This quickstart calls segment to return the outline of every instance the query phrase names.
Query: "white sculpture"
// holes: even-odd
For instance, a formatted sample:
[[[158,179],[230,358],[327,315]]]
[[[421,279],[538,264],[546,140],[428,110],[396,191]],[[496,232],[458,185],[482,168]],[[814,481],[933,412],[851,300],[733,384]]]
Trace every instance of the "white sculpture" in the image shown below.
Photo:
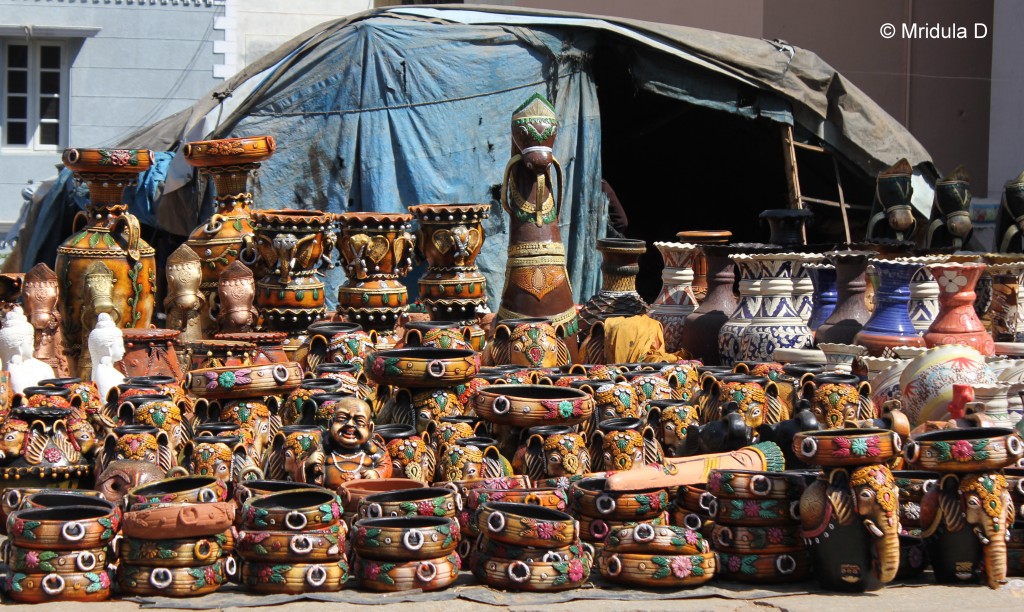
[[[40,380],[55,377],[52,367],[46,363],[33,357],[34,351],[35,329],[27,319],[21,307],[17,306],[6,314],[3,327],[0,331],[0,360],[7,365],[12,389],[14,393],[22,393],[24,388],[37,385]]]
[[[99,313],[96,324],[88,338],[88,347],[92,365],[92,380],[97,386],[101,398],[106,398],[110,389],[124,382],[126,378],[114,367],[114,363],[120,361],[125,355],[125,350],[122,331],[107,313]]]

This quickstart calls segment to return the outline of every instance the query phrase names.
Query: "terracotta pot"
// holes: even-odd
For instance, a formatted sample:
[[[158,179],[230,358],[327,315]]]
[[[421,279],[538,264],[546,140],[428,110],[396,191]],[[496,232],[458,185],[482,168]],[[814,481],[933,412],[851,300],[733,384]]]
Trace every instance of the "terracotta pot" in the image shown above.
[[[54,601],[67,602],[80,602],[103,601],[109,599],[111,592],[110,586],[112,581],[111,572],[105,568],[95,572],[67,572],[43,574],[31,573],[15,573],[8,581],[7,595],[13,600],[20,603],[42,603]]]
[[[193,370],[226,366],[230,367],[249,366],[256,353],[256,346],[253,342],[242,341],[206,339],[199,342],[187,342],[183,344],[184,349],[191,355],[189,369]]]
[[[6,508],[8,504],[7,495],[15,496],[15,492],[21,492],[21,502],[12,509],[33,508],[57,508],[71,506],[83,506],[99,508],[111,512],[120,513],[120,509],[110,502],[102,498],[98,491],[80,490],[57,490],[45,489],[30,493],[28,489],[7,489],[4,494],[4,504]]]
[[[186,386],[192,394],[208,399],[241,399],[273,395],[285,395],[298,388],[302,380],[301,368],[294,362],[239,367],[235,366],[211,367],[191,370],[186,380]]]
[[[286,350],[285,345],[289,337],[287,333],[270,331],[230,332],[215,334],[214,339],[221,340],[252,343],[256,347],[252,358],[252,365],[262,365],[274,363],[287,363],[291,361]]]
[[[177,330],[148,328],[146,329],[125,329],[123,333],[126,352],[124,357],[117,365],[118,369],[128,377],[141,376],[168,376],[178,381],[183,378],[175,348],[175,341],[181,332]]]
[[[436,457],[433,450],[419,435],[415,427],[410,425],[397,424],[377,425],[374,433],[382,438],[391,460],[393,473],[401,476],[419,480],[427,484],[433,480],[436,463]]]
[[[535,369],[568,365],[572,361],[567,339],[574,335],[565,325],[556,325],[549,319],[541,317],[525,318],[506,318],[496,323],[491,335],[484,361],[495,366],[510,365]]]
[[[558,423],[569,425],[576,425],[587,421],[592,417],[594,409],[594,399],[584,392],[571,389],[547,386],[529,385],[491,385],[479,391],[474,401],[474,410],[479,417],[490,422],[527,429],[534,426]]]
[[[923,337],[928,348],[942,345],[957,344],[964,344],[976,349],[983,355],[990,356],[994,354],[994,340],[985,328],[975,311],[974,306],[976,295],[974,289],[987,266],[982,263],[946,263],[929,266],[940,287],[939,300],[939,312]]]
[[[716,553],[710,552],[696,554],[678,555],[614,552],[605,547],[598,561],[601,575],[610,581],[631,586],[665,588],[683,588],[696,586],[706,583],[714,577],[716,569]]]
[[[116,535],[120,521],[120,513],[115,510],[91,506],[61,506],[48,508],[28,508],[12,512],[7,518],[7,536],[12,545],[37,550],[71,550],[94,549],[104,546]]]
[[[592,551],[585,552],[582,557],[568,562],[535,560],[529,563],[523,560],[486,556],[476,550],[470,562],[475,577],[486,585],[497,588],[527,591],[559,591],[579,587],[589,579],[593,556]]]
[[[90,202],[87,213],[77,216],[72,235],[59,247],[54,268],[58,275],[61,297],[59,301],[63,335],[74,369],[80,356],[88,365],[87,337],[100,312],[108,312],[120,327],[146,328],[150,325],[155,303],[155,250],[141,238],[141,229],[137,218],[128,213],[122,198],[123,189],[135,184],[139,174],[150,167],[153,152],[147,150],[109,149],[66,149],[62,157],[63,164],[75,173],[76,178],[89,184]],[[99,274],[94,281],[85,279],[90,270]],[[129,280],[125,282],[112,282],[113,278]]]
[[[369,368],[367,372],[371,379],[380,384],[390,385],[402,388],[430,388],[447,387],[466,383],[475,376],[479,369],[480,365],[478,356],[472,350],[414,348],[379,351],[368,357]]]
[[[118,545],[118,558],[121,563],[129,565],[141,565],[149,567],[166,567],[185,568],[209,565],[227,554],[219,541],[228,539],[222,533],[210,538],[154,540],[127,538],[121,539]]]
[[[357,558],[355,562],[356,568],[355,573],[364,588],[375,591],[396,592],[414,589],[426,591],[442,589],[454,583],[458,577],[461,560],[455,552],[447,556],[431,559],[407,561],[379,561]]]
[[[122,593],[141,596],[192,597],[204,595],[215,592],[226,582],[225,563],[234,563],[233,559],[218,560],[211,564],[202,566],[173,568],[140,566],[122,564],[118,570],[118,584]]]
[[[359,520],[354,526],[351,542],[353,548],[361,559],[373,559],[387,561],[427,560],[447,556],[455,551],[460,538],[460,529],[457,521],[453,518],[416,516]]]
[[[92,572],[105,569],[110,558],[107,547],[66,551],[40,551],[11,545],[5,561],[12,572],[30,573],[37,572],[53,572],[61,574],[80,572]]]
[[[349,567],[347,561],[343,559],[335,563],[313,564],[270,564],[247,562],[242,564],[240,581],[244,588],[254,593],[267,594],[286,594],[295,595],[318,592],[335,592],[343,589],[349,577]]]
[[[577,521],[567,514],[553,509],[527,504],[517,504],[497,502],[489,502],[479,508],[477,527],[479,532],[496,541],[519,546],[554,547],[564,546],[577,539]]]
[[[778,584],[804,581],[813,574],[813,565],[809,551],[804,550],[778,554],[743,554],[717,553],[718,562],[717,575],[721,578],[746,583]]]
[[[668,508],[669,504],[668,492],[663,489],[653,489],[629,491],[612,491],[607,489],[607,482],[605,478],[585,478],[573,484],[570,497],[574,512],[593,518],[601,518],[609,520],[646,520],[658,516]]]
[[[713,469],[709,474],[707,490],[720,500],[724,498],[757,499],[798,499],[806,487],[806,482],[801,473],[769,472],[749,470]]]
[[[345,544],[348,534],[348,529],[343,520],[326,529],[302,531],[298,533],[291,531],[244,531],[240,536],[237,549],[239,556],[248,562],[263,563],[295,563],[308,564],[337,562],[345,559]]]
[[[314,395],[338,392],[341,386],[341,382],[332,378],[310,378],[302,381],[297,389],[291,392],[283,402],[280,410],[281,420],[284,425],[307,424],[312,424],[313,418],[311,409],[314,405],[308,402]]]
[[[707,293],[696,310],[686,317],[681,334],[681,347],[694,357],[710,364],[716,364],[721,362],[718,339],[720,330],[737,307],[737,301],[733,294],[734,266],[729,257],[734,254],[742,252],[742,247],[727,245],[700,245],[701,257],[695,261],[695,287],[699,288],[701,259],[706,262]]]
[[[876,417],[872,409],[862,400],[862,396],[868,396],[871,388],[854,376],[839,374],[820,374],[803,383],[802,396],[811,404],[810,408],[818,422],[826,429],[839,429],[856,420]]]
[[[623,553],[682,555],[694,555],[707,553],[711,551],[709,544],[699,532],[682,527],[667,525],[656,526],[646,522],[642,522],[611,532],[605,542],[605,551]]]
[[[386,479],[356,480],[344,482],[338,487],[338,493],[342,501],[342,505],[346,512],[346,518],[351,523],[363,499],[370,495],[408,489],[415,489],[426,488],[424,483],[416,480],[401,478],[390,478]]]
[[[717,498],[706,490],[706,484],[680,486],[675,499],[670,507],[670,516],[671,524],[677,526],[700,532],[706,537],[710,537],[713,518],[717,513]]]
[[[258,497],[263,497],[270,494],[289,491],[313,489],[331,493],[328,489],[305,483],[275,480],[247,480],[236,483],[234,494],[234,499],[240,506],[250,499]]]
[[[800,526],[796,524],[781,525],[760,527],[736,525],[715,525],[712,530],[711,541],[716,551],[738,555],[753,554],[763,555],[799,551],[804,551],[806,546],[800,532]]]
[[[1016,463],[1024,453],[1024,443],[1016,432],[1009,428],[983,427],[974,427],[966,429],[952,429],[936,431],[917,435],[909,442],[904,450],[904,457],[915,468],[946,473],[968,473],[999,469]]]
[[[304,490],[285,491],[249,499],[242,508],[242,527],[246,529],[269,529],[282,528],[293,531],[301,531],[327,528],[341,520],[341,511],[340,498],[331,492],[320,489],[302,489]]]
[[[231,502],[217,502],[213,503],[187,504],[183,505],[169,504],[125,513],[122,527],[123,535],[130,538],[153,539],[168,539],[198,537],[211,537],[230,529],[235,519],[235,504]]]
[[[568,504],[568,495],[565,489],[554,487],[530,487],[532,488],[502,489],[476,488],[468,492],[466,496],[466,508],[473,514],[487,503],[494,502],[525,504],[529,504],[567,512]],[[477,521],[471,519],[466,533],[477,533],[476,528]]]
[[[130,490],[128,494],[128,510],[140,510],[160,504],[204,503],[221,502],[227,500],[227,488],[223,481],[215,477],[209,476],[190,476],[192,477],[170,478]]]
[[[872,429],[839,429],[811,432],[800,432],[794,437],[793,446],[794,450],[803,461],[811,465],[830,467],[857,466],[886,463],[897,457],[902,449],[902,441],[896,433],[890,430]]]

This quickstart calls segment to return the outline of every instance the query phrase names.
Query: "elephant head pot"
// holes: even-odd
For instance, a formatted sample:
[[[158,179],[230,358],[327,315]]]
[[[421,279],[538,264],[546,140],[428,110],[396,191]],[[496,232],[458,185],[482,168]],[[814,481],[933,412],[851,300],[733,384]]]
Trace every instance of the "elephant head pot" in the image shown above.
[[[899,566],[899,537],[898,491],[892,473],[886,465],[878,464],[852,468],[833,468],[808,488],[800,499],[800,515],[803,537],[811,546],[819,583],[826,589],[844,591],[864,591],[877,589],[894,579]]]
[[[591,458],[586,443],[584,435],[573,431],[570,427],[553,425],[530,428],[526,443],[519,448],[513,463],[519,473],[526,473],[535,482],[545,478],[558,478],[582,475],[590,472]]]
[[[322,485],[324,478],[326,457],[323,448],[321,427],[315,426],[292,425],[283,427],[275,436],[265,462],[264,471],[266,478],[277,480],[288,480],[301,483]]]

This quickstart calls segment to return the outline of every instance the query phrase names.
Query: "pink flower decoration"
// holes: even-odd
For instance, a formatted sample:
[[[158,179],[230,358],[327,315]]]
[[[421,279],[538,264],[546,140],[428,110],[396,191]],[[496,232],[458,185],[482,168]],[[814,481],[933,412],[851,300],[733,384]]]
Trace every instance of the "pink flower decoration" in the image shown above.
[[[9,528],[9,535],[20,536],[24,531],[25,525],[25,521],[22,519],[16,519],[13,523]]]
[[[53,463],[57,463],[64,457],[60,450],[54,447],[48,447],[44,452],[44,457],[48,462]]]
[[[679,556],[671,559],[670,563],[670,567],[674,575],[679,578],[685,578],[691,574],[693,566],[692,561],[689,557]]]
[[[784,541],[785,537],[785,533],[783,529],[776,527],[768,528],[767,533],[768,540],[773,544],[779,544]]]
[[[433,516],[434,512],[434,507],[432,502],[428,500],[419,502],[417,509],[419,515],[424,516]]]
[[[31,568],[37,568],[39,561],[39,554],[36,550],[31,550],[27,552],[24,560],[26,567]]]
[[[571,582],[578,582],[583,579],[584,569],[582,562],[578,559],[572,559],[569,564],[568,574]]]
[[[235,371],[235,378],[236,384],[247,384],[253,382],[250,376],[251,372],[251,369],[244,369]]]
[[[341,515],[341,509],[339,504],[335,502],[331,502],[331,511],[333,519],[336,520],[340,519]]]
[[[759,516],[760,507],[757,501],[753,500],[745,500],[743,507],[745,515],[749,517],[755,517]]]
[[[272,569],[268,566],[264,566],[258,570],[257,574],[258,582],[264,583],[269,582],[272,577],[273,573]]]
[[[951,448],[951,455],[958,461],[963,462],[970,461],[974,455],[974,449],[970,442],[966,440],[959,440],[954,442]]]
[[[849,457],[851,454],[851,443],[849,439],[845,437],[834,437],[834,443],[836,447],[833,451],[833,455],[836,457]]]
[[[697,534],[694,530],[687,529],[685,533],[685,539],[688,544],[692,545],[696,544],[697,540]]]
[[[204,375],[208,382],[205,389],[210,390],[216,389],[218,385],[217,374],[212,372],[205,372]]]
[[[729,557],[728,562],[728,566],[730,571],[735,572],[739,571],[741,564],[741,559],[737,556],[734,555]]]
[[[369,580],[373,581],[377,579],[379,575],[381,570],[380,565],[372,562],[368,562],[365,566],[365,578]]]
[[[552,539],[555,533],[555,528],[554,524],[545,522],[537,523],[537,532],[539,537],[545,539]]]
[[[98,572],[101,588],[106,589],[111,586],[111,579],[109,573],[105,571]]]

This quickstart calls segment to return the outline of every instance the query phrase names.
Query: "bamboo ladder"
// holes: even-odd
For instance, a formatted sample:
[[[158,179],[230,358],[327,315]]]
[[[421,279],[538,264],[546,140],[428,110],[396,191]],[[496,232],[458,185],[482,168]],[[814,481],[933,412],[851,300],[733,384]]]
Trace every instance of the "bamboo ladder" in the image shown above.
[[[851,243],[851,237],[847,210],[849,206],[845,201],[844,193],[840,177],[838,161],[831,153],[822,147],[797,141],[793,137],[792,126],[788,125],[781,126],[782,142],[784,150],[784,162],[788,186],[788,197],[790,208],[804,209],[804,202],[840,208],[844,228],[846,243]],[[797,149],[829,156],[833,165],[838,196],[838,201],[810,197],[802,194],[799,179],[797,153]],[[803,242],[807,244],[806,227],[803,227]]]

